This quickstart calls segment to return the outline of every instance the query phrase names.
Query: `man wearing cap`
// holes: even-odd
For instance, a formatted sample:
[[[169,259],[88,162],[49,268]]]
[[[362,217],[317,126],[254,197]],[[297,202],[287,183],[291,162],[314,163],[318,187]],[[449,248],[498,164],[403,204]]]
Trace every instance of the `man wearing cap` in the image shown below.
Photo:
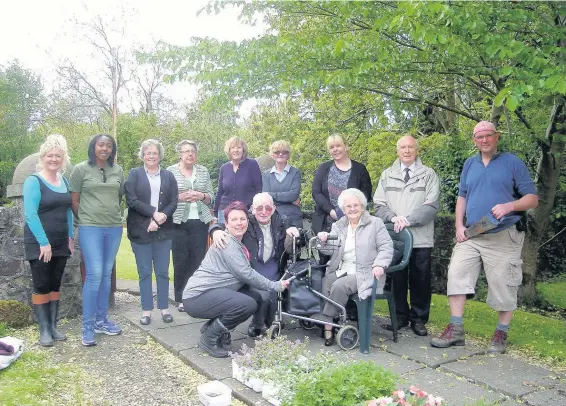
[[[525,233],[523,229],[519,230],[517,226],[523,212],[538,205],[538,199],[534,185],[526,165],[516,156],[510,153],[498,151],[499,133],[491,122],[481,121],[474,127],[473,140],[480,153],[467,159],[461,174],[455,217],[457,242],[454,248],[448,272],[448,281],[447,292],[452,319],[440,337],[431,339],[431,346],[442,348],[465,344],[465,335],[463,321],[464,307],[467,295],[474,296],[477,279],[482,268],[486,274],[488,285],[487,304],[499,313],[499,320],[488,351],[490,353],[502,353],[506,351],[507,333],[513,313],[517,306],[517,291],[522,282],[522,263],[521,254]],[[475,225],[487,218],[493,228],[479,234],[472,236],[471,230],[476,229]]]
[[[391,167],[383,171],[373,199],[374,203],[375,215],[385,222],[392,222],[397,233],[406,226],[412,231],[414,242],[408,268],[392,274],[392,289],[396,305],[396,315],[400,328],[410,324],[414,333],[425,337],[428,333],[425,325],[429,318],[431,298],[431,255],[434,239],[434,219],[439,209],[439,180],[433,169],[423,165],[418,155],[418,143],[412,136],[407,135],[400,138],[397,143],[398,158]],[[410,290],[410,308],[407,300],[407,291]],[[386,329],[392,330],[391,325],[385,325]]]

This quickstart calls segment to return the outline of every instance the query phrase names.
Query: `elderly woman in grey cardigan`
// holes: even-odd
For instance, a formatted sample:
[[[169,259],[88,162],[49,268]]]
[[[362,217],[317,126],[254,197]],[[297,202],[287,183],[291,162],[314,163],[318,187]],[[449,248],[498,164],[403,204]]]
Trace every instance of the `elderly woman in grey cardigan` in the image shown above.
[[[357,293],[361,300],[370,296],[374,278],[378,280],[378,293],[383,291],[385,280],[384,271],[391,263],[393,256],[393,243],[382,220],[369,214],[365,209],[367,205],[367,200],[364,194],[358,189],[351,188],[343,191],[338,197],[338,205],[345,215],[333,224],[330,233],[319,232],[318,237],[323,244],[321,252],[327,255],[331,255],[323,282],[323,293],[339,304],[345,306],[350,295]],[[338,308],[327,301],[322,314],[330,319],[338,315]],[[325,346],[333,345],[333,333],[331,325],[325,325]],[[339,240],[327,241],[328,235],[337,235]]]

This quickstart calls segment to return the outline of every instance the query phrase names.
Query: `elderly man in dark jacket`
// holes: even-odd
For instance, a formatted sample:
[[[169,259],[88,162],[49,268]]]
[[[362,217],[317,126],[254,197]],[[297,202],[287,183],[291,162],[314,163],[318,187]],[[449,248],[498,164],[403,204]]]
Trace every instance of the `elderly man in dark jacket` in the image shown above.
[[[295,227],[287,227],[286,218],[278,213],[271,196],[265,192],[254,195],[248,228],[241,241],[250,252],[250,263],[253,269],[268,279],[273,281],[278,279],[280,274],[279,263],[284,251],[285,235],[299,237],[299,230]],[[252,321],[248,329],[248,335],[253,338],[263,334],[271,324],[276,308],[276,294],[265,291],[259,291],[266,299],[270,299],[264,316]],[[216,246],[224,249],[227,236],[221,224],[213,224],[210,228],[209,232]]]

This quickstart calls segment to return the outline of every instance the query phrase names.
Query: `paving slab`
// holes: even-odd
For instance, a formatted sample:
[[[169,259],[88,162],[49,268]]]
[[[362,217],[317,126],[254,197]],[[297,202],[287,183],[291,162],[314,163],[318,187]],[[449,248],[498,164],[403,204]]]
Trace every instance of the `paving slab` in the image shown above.
[[[443,349],[437,348],[430,346],[430,336],[421,337],[411,334],[399,338],[398,342],[389,341],[382,343],[377,343],[372,340],[372,345],[398,356],[422,363],[431,368],[436,368],[441,365],[453,362],[459,359],[485,353],[485,349],[471,346],[451,347]]]
[[[566,405],[566,390],[562,389],[557,388],[553,389],[549,389],[533,392],[521,398],[526,401],[528,405],[533,406],[563,405]]]
[[[484,385],[494,390],[499,391],[513,398],[518,398],[535,391],[544,387],[553,387],[557,385],[556,375],[547,370],[540,367],[534,366],[523,361],[503,354],[486,354],[484,355],[479,355],[442,365],[440,370],[462,376],[479,384]]]
[[[119,291],[127,292],[133,295],[140,296],[139,284],[139,280],[128,280],[118,279],[116,282],[116,290]],[[175,303],[174,290],[173,283],[174,282],[170,281],[169,286],[168,298],[170,303]],[[153,279],[152,284],[152,291],[154,298],[157,292],[156,289],[156,283]]]
[[[505,396],[501,394],[467,381],[465,379],[443,373],[437,370],[429,368],[424,368],[402,375],[407,381],[407,386],[414,385],[423,390],[445,399],[448,404],[462,406],[475,404],[481,399],[492,403],[506,400]]]
[[[198,324],[184,325],[161,329],[149,330],[148,332],[153,339],[154,339],[175,355],[178,355],[180,351],[187,349],[197,347],[201,335],[199,330],[202,323]]]
[[[198,347],[185,350],[179,351],[179,358],[196,370],[207,377],[212,380],[220,380],[232,377],[231,358],[215,358],[209,355]]]
[[[382,350],[378,349],[370,349],[370,354],[361,354],[359,351],[359,347],[349,352],[352,359],[358,361],[372,361],[381,366],[386,368],[399,375],[418,370],[419,369],[426,368],[426,365],[417,362],[402,358]]]
[[[257,393],[233,378],[229,378],[221,381],[233,390],[232,396],[240,400],[249,405],[262,406],[271,406],[271,404],[261,397],[261,393]]]
[[[142,314],[141,309],[137,308],[122,312],[121,315],[128,319],[133,324],[137,326],[144,331],[148,331],[183,325],[194,324],[201,324],[205,321],[202,319],[196,319],[183,312],[179,312],[174,309],[171,309],[171,313],[173,317],[173,322],[169,323],[164,323],[159,310],[154,310],[151,319],[151,323],[148,325],[141,325],[139,321]]]

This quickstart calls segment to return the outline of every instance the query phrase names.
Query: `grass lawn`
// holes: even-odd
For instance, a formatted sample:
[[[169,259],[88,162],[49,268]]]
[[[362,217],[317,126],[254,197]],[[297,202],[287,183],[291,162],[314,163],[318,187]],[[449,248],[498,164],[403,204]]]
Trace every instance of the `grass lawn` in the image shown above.
[[[58,404],[86,404],[83,391],[81,385],[82,369],[70,363],[53,363],[47,352],[33,348],[26,348],[21,357],[5,370],[0,371],[0,404],[8,406]],[[13,331],[14,336],[24,339],[25,343],[30,341],[25,338],[34,335],[37,327],[33,325],[24,329]],[[13,332],[0,323],[0,337]]]
[[[132,250],[130,242],[127,237],[127,230],[124,228],[120,247],[116,259],[117,263],[116,265],[117,279],[134,280],[139,280],[135,258]],[[173,281],[173,270],[172,261],[171,259],[169,269],[169,279]],[[154,274],[151,279],[155,280]]]
[[[566,277],[561,277],[563,278],[552,281],[546,282],[542,282],[537,284],[537,290],[540,295],[542,299],[549,303],[555,307],[561,309],[566,309]]]
[[[562,320],[517,310],[514,314],[509,334],[509,351],[533,359],[538,359],[544,363],[560,370],[566,370],[566,323]],[[485,303],[470,300],[466,302],[465,315],[465,328],[467,337],[485,344],[489,343],[497,323],[497,314]],[[449,321],[449,309],[447,297],[443,295],[433,295],[430,318],[428,325],[436,332],[441,332]],[[385,300],[377,300],[375,307],[375,312],[381,315],[388,316],[387,304]]]

